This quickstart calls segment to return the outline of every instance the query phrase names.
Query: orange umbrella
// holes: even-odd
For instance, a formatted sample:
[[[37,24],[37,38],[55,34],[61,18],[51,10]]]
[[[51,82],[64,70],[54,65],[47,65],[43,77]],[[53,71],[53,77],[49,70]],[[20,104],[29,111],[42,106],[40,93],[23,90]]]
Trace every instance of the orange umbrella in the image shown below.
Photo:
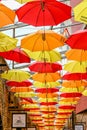
[[[74,97],[76,98],[61,98],[60,101],[67,102],[79,101],[81,99],[78,97]]]
[[[81,61],[87,61],[87,50],[79,49],[70,49],[72,50],[68,50],[65,54],[68,60],[72,60]]]
[[[14,22],[15,16],[16,16],[15,12],[1,3],[0,4],[0,19],[1,17],[0,24],[0,28],[4,26],[9,24],[13,24]]]
[[[34,90],[30,87],[11,87],[10,90],[12,92],[34,92]]]
[[[72,80],[68,81],[63,81],[62,86],[66,87],[67,88],[71,88],[84,86],[86,85],[86,81],[78,80]]]
[[[33,34],[30,34],[22,39],[21,42],[21,47],[32,51],[44,51],[42,50],[47,51],[49,51],[53,49],[64,45],[64,43],[66,40],[67,39],[63,36],[58,34],[51,30],[45,30],[45,34],[43,30],[40,30],[35,33]]]
[[[60,73],[56,72],[54,73],[39,73],[35,74],[32,76],[33,80],[41,82],[54,82],[59,79],[61,78]]]
[[[56,107],[53,105],[54,106],[50,105],[48,106],[41,106],[40,109],[42,111],[51,111],[56,110]]]

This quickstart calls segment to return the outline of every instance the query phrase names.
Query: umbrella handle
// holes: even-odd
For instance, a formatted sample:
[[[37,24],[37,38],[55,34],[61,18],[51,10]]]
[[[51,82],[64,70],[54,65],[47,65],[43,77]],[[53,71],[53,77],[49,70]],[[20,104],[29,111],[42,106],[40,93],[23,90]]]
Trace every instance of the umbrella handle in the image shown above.
[[[70,35],[70,34],[67,28],[65,28],[63,32],[63,35],[67,37],[71,36]]]

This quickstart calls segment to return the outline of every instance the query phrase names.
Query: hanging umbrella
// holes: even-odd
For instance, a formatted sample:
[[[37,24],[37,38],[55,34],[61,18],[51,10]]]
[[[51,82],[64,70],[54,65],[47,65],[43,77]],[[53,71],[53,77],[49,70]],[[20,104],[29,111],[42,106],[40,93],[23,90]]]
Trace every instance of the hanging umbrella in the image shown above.
[[[56,101],[57,102],[58,101],[57,97],[55,98],[39,98],[38,101],[41,102],[52,102]]]
[[[78,87],[83,88],[84,88],[85,85],[86,87],[86,82],[81,80],[72,80],[68,81],[64,81],[62,82],[62,86],[66,87],[67,88],[80,88]]]
[[[31,86],[33,84],[29,81],[28,80],[20,82],[14,81],[6,81],[6,85],[12,87],[13,86],[17,87],[22,86]]]
[[[13,24],[14,22],[15,16],[16,16],[15,12],[6,6],[1,3],[0,4],[0,19],[1,17],[0,24],[0,28],[9,24]]]
[[[82,95],[87,96],[87,87],[82,93]]]
[[[60,84],[57,80],[57,82],[49,82],[41,83],[43,82],[34,81],[33,84],[34,87],[39,88],[47,87],[50,88],[54,88],[60,86]]]
[[[33,52],[26,49],[23,49],[24,52],[30,57],[35,60],[40,61],[53,62],[60,61],[61,59],[61,54],[58,52],[54,50],[48,51],[37,51]]]
[[[37,93],[54,93],[59,91],[59,89],[57,88],[38,88],[34,91]]]
[[[30,61],[30,59],[21,49],[17,48],[16,49],[4,52],[0,52],[0,56],[6,59],[10,60],[21,63],[29,63]]]
[[[75,109],[76,107],[71,105],[67,105],[65,106],[66,105],[62,106],[64,105],[60,106],[59,105],[59,109]]]
[[[62,79],[65,80],[80,80],[87,79],[87,73],[65,73],[67,74],[63,75]]]
[[[0,32],[0,52],[3,52],[11,50],[17,47],[16,46],[18,40],[14,38],[12,38],[9,36],[5,34]]]
[[[27,98],[35,97],[37,95],[33,92],[25,92],[27,93],[23,92],[15,92],[14,96],[22,98],[20,97],[24,98],[28,97]]]
[[[77,49],[70,49],[72,50],[68,50],[65,54],[68,60],[72,60],[81,61],[82,62],[83,61],[87,61],[87,50]]]
[[[34,90],[30,87],[11,87],[10,90],[12,92],[34,92]]]
[[[54,82],[59,79],[61,78],[60,74],[57,72],[53,73],[39,73],[35,74],[32,76],[33,80],[41,82]]]
[[[32,1],[36,1],[34,0],[15,0],[18,2],[22,4],[25,3]]]
[[[53,73],[59,70],[62,70],[62,66],[58,63],[54,63],[44,62],[36,62],[32,64],[29,66],[30,71],[42,73]]]
[[[72,98],[61,98],[60,101],[67,102],[79,101],[80,99],[80,97],[74,97]]]
[[[87,0],[84,0],[81,2],[73,8],[74,13],[74,17],[75,21],[77,21],[87,24]]]
[[[61,92],[60,97],[69,98],[77,97],[81,97],[83,95],[81,93],[77,92],[68,93],[66,92],[67,93],[62,93]]]
[[[86,73],[87,69],[87,62],[83,62],[75,61],[70,61],[72,62],[68,62],[68,63],[64,65],[64,70],[65,70],[72,73]]]
[[[66,44],[68,44],[71,48],[76,49],[82,49],[87,50],[87,41],[86,43],[87,35],[87,29],[83,30],[77,32],[73,34],[66,40]],[[82,44],[83,43],[85,44]]]
[[[70,88],[62,87],[61,89],[60,87],[60,92],[80,92],[80,93],[84,91],[84,87],[78,87]]]
[[[40,30],[32,34],[30,34],[24,37],[21,41],[21,47],[27,49],[31,51],[49,51],[57,47],[63,46],[65,41],[66,41],[66,38],[62,35],[58,34],[51,30],[45,30],[45,32],[42,30]]]
[[[22,70],[14,69],[6,71],[5,72],[1,74],[1,78],[8,79],[6,80],[14,81],[12,80],[19,82],[26,80],[30,78],[30,74],[29,73]]]
[[[41,98],[51,98],[58,97],[58,93],[47,93],[49,94],[44,93],[40,93],[36,95]]]
[[[58,103],[56,102],[41,102],[40,105],[48,106],[49,105],[56,105]]]
[[[19,8],[16,12],[17,15],[20,22],[22,22],[36,26],[45,26],[49,25],[53,26],[51,25],[56,25],[70,18],[71,18],[71,7],[67,5],[62,3],[55,0],[43,0],[41,1],[37,1],[29,2],[23,6]]]

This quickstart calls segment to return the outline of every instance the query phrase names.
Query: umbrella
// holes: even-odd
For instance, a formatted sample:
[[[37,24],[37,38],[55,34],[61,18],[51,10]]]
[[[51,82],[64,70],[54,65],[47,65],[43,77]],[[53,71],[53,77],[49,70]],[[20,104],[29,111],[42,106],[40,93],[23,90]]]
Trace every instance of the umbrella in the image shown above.
[[[0,24],[0,28],[4,26],[9,24],[13,24],[14,22],[15,16],[16,16],[15,12],[6,6],[1,3],[0,4],[0,19],[1,17]]]
[[[80,80],[87,79],[87,73],[65,73],[67,74],[63,75],[62,79],[65,80]]]
[[[39,88],[47,87],[50,88],[54,88],[60,86],[60,84],[57,80],[57,82],[47,82],[43,83],[45,82],[41,83],[43,82],[34,81],[33,84],[34,87]]]
[[[13,86],[17,87],[22,86],[31,86],[33,84],[29,81],[28,80],[20,82],[12,81],[6,81],[6,85],[9,86]]]
[[[30,87],[11,87],[10,90],[12,92],[33,92],[34,90]]]
[[[62,70],[62,66],[58,63],[54,63],[44,62],[36,62],[32,64],[29,66],[30,71],[42,73],[53,73],[59,70]]]
[[[0,52],[3,52],[11,50],[17,47],[16,46],[18,40],[14,38],[12,38],[9,36],[5,34],[0,32]]]
[[[68,62],[68,63],[64,65],[64,70],[65,70],[72,73],[85,73],[87,70],[87,62],[83,62],[75,61],[70,61],[72,62]]]
[[[54,73],[39,73],[35,74],[32,76],[33,80],[41,82],[54,82],[59,79],[61,78],[60,73],[56,72]]]
[[[64,105],[60,106],[59,105],[59,109],[75,109],[76,107],[71,105],[67,105],[65,106],[66,105],[62,106]]]
[[[48,106],[49,105],[56,105],[58,103],[56,102],[41,102],[40,105]]]
[[[87,89],[85,89],[82,93],[82,95],[87,96]]]
[[[79,101],[80,99],[80,97],[75,97],[73,98],[61,98],[60,101],[67,102]]]
[[[8,79],[6,80],[14,81],[12,80],[19,82],[26,80],[30,78],[30,74],[29,73],[22,70],[14,69],[6,71],[5,72],[1,74],[1,78]]]
[[[66,92],[67,93],[62,93],[61,92],[60,97],[69,98],[81,97],[83,95],[81,93],[77,92],[68,93]]]
[[[32,1],[36,1],[34,0],[15,0],[18,2],[22,4],[25,3]]]
[[[30,61],[30,59],[21,49],[17,48],[16,49],[4,52],[0,52],[0,56],[6,59],[16,61],[14,62],[25,63],[29,63]]]
[[[74,17],[75,21],[77,21],[87,24],[87,0],[83,0],[82,2],[77,5],[73,8],[74,13]]]
[[[87,50],[87,41],[86,43],[87,35],[87,29],[83,30],[82,30],[72,34],[66,41],[66,45],[67,43],[71,48],[76,49],[82,49]],[[83,43],[85,44],[82,44]]]
[[[22,98],[20,97],[24,98],[28,97],[27,98],[35,97],[37,95],[33,92],[25,92],[27,93],[23,92],[15,92],[14,96]]]
[[[54,93],[59,91],[59,89],[57,88],[38,88],[34,91],[37,93]]]
[[[17,15],[20,22],[22,22],[36,26],[45,26],[49,25],[53,26],[51,25],[56,25],[70,18],[71,18],[71,7],[67,5],[62,3],[55,0],[43,0],[41,1],[37,1],[29,2],[23,6],[19,8],[16,12]]]
[[[36,95],[41,98],[51,98],[58,97],[58,93],[47,93],[49,94],[44,93],[40,93]]]
[[[68,50],[65,54],[68,60],[72,60],[81,61],[87,61],[87,50],[77,49],[70,49],[72,50]]]
[[[68,88],[64,87],[60,88],[60,92],[80,92],[80,93],[84,91],[84,87],[81,86],[81,87]]]
[[[57,97],[55,98],[39,98],[38,101],[41,102],[57,102],[58,101]]]
[[[48,51],[37,51],[33,52],[26,49],[23,49],[24,52],[30,57],[35,60],[40,61],[53,62],[60,61],[61,59],[61,54],[58,52],[54,50]]]
[[[63,46],[65,41],[66,41],[66,38],[62,35],[58,34],[55,32],[51,30],[45,30],[45,32],[42,30],[40,30],[36,32],[28,35],[24,37],[21,41],[21,47],[25,49],[27,49],[31,51],[49,51],[57,47]]]
[[[81,80],[72,80],[68,81],[63,81],[62,86],[66,87],[67,88],[79,88],[77,87],[83,88],[83,86],[86,86],[86,82]]]

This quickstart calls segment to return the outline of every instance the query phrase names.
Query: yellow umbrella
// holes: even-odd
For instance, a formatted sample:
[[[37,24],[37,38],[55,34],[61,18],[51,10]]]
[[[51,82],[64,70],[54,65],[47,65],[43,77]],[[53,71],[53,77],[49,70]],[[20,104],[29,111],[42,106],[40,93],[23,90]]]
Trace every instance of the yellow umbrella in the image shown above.
[[[87,66],[87,62],[83,62],[75,61],[72,61],[68,62],[68,63],[64,65],[64,70],[65,70],[72,73],[83,73],[87,72],[87,68],[86,70]]]
[[[25,97],[23,98],[28,97],[28,98],[31,97],[35,97],[37,95],[35,93],[31,92],[25,92],[27,93],[23,92],[16,92],[14,95],[14,96],[19,97]]]
[[[81,61],[87,61],[87,50],[77,49],[71,49],[69,50],[65,53],[65,54],[68,60],[72,60]]]
[[[86,89],[81,93],[85,96],[87,96],[87,89]]]
[[[40,30],[32,34],[30,34],[25,37],[21,40],[21,47],[27,49],[31,51],[49,51],[53,49],[64,45],[64,43],[66,40],[66,38],[62,35],[58,34],[51,30],[45,30],[45,33],[44,30]]]
[[[41,102],[57,102],[59,100],[56,98],[39,98],[38,101]]]
[[[73,8],[74,13],[74,17],[75,21],[77,21],[87,24],[87,0],[83,0],[82,2],[77,5]]]
[[[79,87],[69,88],[64,87],[60,88],[60,92],[83,92],[84,90],[84,86]]]
[[[29,73],[22,70],[17,69],[14,69],[6,71],[5,72],[1,74],[1,78],[7,79],[7,80],[20,82],[26,80],[30,78],[30,74]]]
[[[45,87],[50,88],[52,88],[60,86],[60,84],[57,80],[57,82],[45,82],[47,83],[42,82],[34,81],[33,85],[35,86],[33,87],[41,88]]]
[[[59,101],[59,103],[57,104],[62,105],[74,105],[78,103],[78,101],[68,102]]]
[[[24,52],[30,57],[35,60],[40,61],[53,62],[60,61],[61,59],[61,54],[58,52],[53,50],[51,51],[39,51],[33,52],[26,49],[23,49]]]
[[[33,80],[41,82],[54,82],[59,79],[61,78],[60,73],[56,72],[54,73],[37,73],[32,76]]]
[[[9,24],[13,24],[14,23],[15,15],[16,17],[15,11],[12,10],[6,6],[1,3],[0,4],[0,28],[4,26]]]
[[[11,50],[17,47],[16,46],[18,40],[9,36],[5,34],[0,32],[0,52],[3,52]]]
[[[34,0],[15,0],[18,2],[22,4],[27,2],[36,1]]]

